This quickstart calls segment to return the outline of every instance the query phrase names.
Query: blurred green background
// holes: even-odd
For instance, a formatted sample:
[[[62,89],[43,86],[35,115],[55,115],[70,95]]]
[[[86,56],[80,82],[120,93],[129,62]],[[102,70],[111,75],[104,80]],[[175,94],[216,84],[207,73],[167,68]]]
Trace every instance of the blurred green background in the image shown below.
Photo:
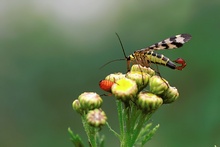
[[[172,60],[181,57],[187,61],[187,67],[182,71],[175,71],[165,67],[159,66],[161,74],[169,81],[171,85],[177,87],[180,93],[180,98],[174,104],[162,106],[151,119],[155,125],[159,123],[160,127],[155,137],[146,145],[156,147],[187,147],[210,147],[216,145],[220,146],[220,95],[219,91],[220,59],[220,43],[219,39],[220,29],[220,0],[203,1],[199,0],[186,0],[182,1],[170,0],[159,0],[121,1],[113,0],[109,1],[93,0],[88,1],[68,0],[62,1],[23,0],[19,1],[0,1],[0,8],[0,82],[0,147],[57,147],[64,146],[69,147],[73,146],[69,139],[67,128],[71,127],[74,132],[80,134],[86,141],[86,136],[82,127],[79,115],[73,111],[71,105],[73,100],[84,91],[93,91],[101,94],[106,93],[99,89],[98,82],[107,75],[114,72],[126,72],[126,63],[122,61],[113,63],[100,70],[99,67],[108,61],[119,58],[124,58],[115,32],[119,33],[128,55],[136,50],[145,47],[171,36],[182,33],[188,33],[193,36],[192,40],[186,44],[183,48],[169,51],[160,51]],[[118,122],[114,97],[104,97],[103,110],[108,114],[108,122],[118,131]],[[106,146],[119,146],[119,141],[105,127],[102,131],[106,135]]]

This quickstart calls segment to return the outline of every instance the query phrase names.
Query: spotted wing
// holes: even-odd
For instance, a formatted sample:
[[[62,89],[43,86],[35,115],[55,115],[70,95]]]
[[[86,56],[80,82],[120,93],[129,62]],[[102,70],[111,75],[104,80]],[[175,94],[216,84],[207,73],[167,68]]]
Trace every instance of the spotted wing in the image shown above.
[[[191,38],[192,36],[188,34],[180,34],[175,36],[174,36],[166,39],[160,42],[156,43],[153,45],[149,46],[149,47],[138,50],[135,52],[139,52],[144,53],[151,50],[157,50],[170,49],[181,48],[179,47],[183,46],[184,43],[188,42]]]

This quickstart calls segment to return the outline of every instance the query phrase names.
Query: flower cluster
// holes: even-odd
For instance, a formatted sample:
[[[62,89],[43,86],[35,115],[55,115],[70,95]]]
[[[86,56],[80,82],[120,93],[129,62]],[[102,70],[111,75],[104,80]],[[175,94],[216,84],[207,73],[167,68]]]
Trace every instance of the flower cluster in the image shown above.
[[[163,78],[155,74],[155,71],[150,68],[143,67],[137,64],[133,65],[129,73],[123,74],[121,73],[111,74],[106,77],[105,80],[108,80],[115,83],[111,85],[109,92],[111,92],[117,99],[122,101],[126,103],[130,101],[134,102],[138,107],[138,108],[149,112],[154,111],[159,108],[162,104],[166,104],[174,102],[177,98],[178,98],[179,94],[176,88],[169,85],[168,81],[167,81]],[[104,90],[106,90],[102,88],[104,85],[100,85],[100,87]],[[149,86],[148,90],[147,86]]]
[[[97,93],[91,92],[85,92],[80,95],[77,99],[73,101],[72,106],[75,111],[79,113],[82,117],[83,124],[88,137],[89,142],[91,146],[100,146],[104,142],[102,138],[98,137],[98,133],[103,125],[107,124],[109,130],[113,132],[119,139],[122,147],[129,146],[142,146],[148,141],[149,141],[159,127],[157,124],[154,128],[151,128],[152,124],[148,122],[152,115],[161,105],[171,103],[175,101],[178,98],[179,94],[176,88],[169,85],[168,81],[160,76],[156,75],[155,71],[150,68],[143,67],[138,64],[132,66],[130,71],[125,74],[120,73],[116,73],[108,75],[105,79],[100,81],[99,84],[100,88],[105,91],[116,97],[116,102],[118,113],[118,117],[120,129],[120,134],[113,130],[107,122],[107,118],[104,112],[101,107],[103,101],[101,97]],[[72,137],[73,143],[75,144],[79,143],[82,144],[78,136],[74,136],[71,131],[69,131]]]
[[[96,93],[92,92],[84,92],[77,99],[73,101],[72,106],[75,111],[79,113],[83,116],[85,116],[86,120],[88,124],[95,127],[99,127],[105,124],[107,119],[106,114],[101,110],[101,106],[103,101],[101,97]]]

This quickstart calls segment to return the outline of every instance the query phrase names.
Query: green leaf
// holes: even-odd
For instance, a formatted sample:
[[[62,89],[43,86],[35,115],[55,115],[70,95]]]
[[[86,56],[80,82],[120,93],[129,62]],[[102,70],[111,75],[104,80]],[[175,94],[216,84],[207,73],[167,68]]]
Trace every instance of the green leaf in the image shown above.
[[[104,135],[100,136],[99,134],[98,141],[99,147],[104,147],[104,142],[105,136]]]
[[[159,128],[159,124],[157,125],[152,129],[151,128],[151,132],[150,130],[147,135],[143,138],[142,142],[142,146],[143,145],[151,139],[158,129]]]
[[[82,140],[78,134],[74,134],[70,128],[69,126],[68,131],[69,133],[71,138],[70,139],[75,146],[76,147],[84,147]]]

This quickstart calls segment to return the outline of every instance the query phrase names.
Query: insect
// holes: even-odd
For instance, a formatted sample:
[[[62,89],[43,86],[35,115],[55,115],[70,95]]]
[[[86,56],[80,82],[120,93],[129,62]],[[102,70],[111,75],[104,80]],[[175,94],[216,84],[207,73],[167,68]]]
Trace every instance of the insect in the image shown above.
[[[127,56],[126,56],[124,48],[121,40],[118,34],[116,33],[117,36],[119,40],[125,58],[123,59],[119,59],[113,60],[104,64],[101,68],[112,62],[116,61],[125,60],[127,61],[127,72],[131,71],[130,70],[130,62],[136,63],[139,65],[146,67],[150,67],[150,65],[151,63],[163,65],[168,67],[172,69],[178,70],[182,70],[186,66],[186,62],[181,58],[177,58],[176,60],[172,61],[168,58],[161,54],[155,53],[154,50],[173,49],[182,47],[184,43],[188,42],[192,37],[188,34],[180,34],[166,39],[154,44],[150,46],[133,52],[131,55]],[[113,83],[109,83],[109,82],[104,80],[99,83],[101,89],[102,89],[109,92]],[[174,63],[180,64],[179,66]],[[158,74],[160,75],[159,71]]]
[[[184,43],[188,42],[192,37],[188,34],[180,34],[166,39],[154,44],[150,46],[133,52],[131,55],[127,56],[126,56],[122,42],[118,34],[116,33],[117,36],[121,45],[125,59],[119,59],[111,61],[102,66],[104,66],[109,63],[115,61],[121,60],[125,60],[126,58],[127,64],[127,71],[130,71],[130,62],[133,62],[145,67],[150,67],[150,65],[151,63],[163,65],[168,67],[172,69],[181,70],[186,66],[186,62],[181,58],[177,58],[176,60],[172,61],[168,58],[161,54],[155,53],[154,50],[173,49],[182,47]],[[175,63],[181,64],[181,66],[177,66]]]
[[[104,79],[106,80],[101,80],[99,83],[100,88],[105,91],[108,92],[112,93],[111,92],[111,89],[112,85],[116,82],[113,82],[109,80],[108,80]]]

